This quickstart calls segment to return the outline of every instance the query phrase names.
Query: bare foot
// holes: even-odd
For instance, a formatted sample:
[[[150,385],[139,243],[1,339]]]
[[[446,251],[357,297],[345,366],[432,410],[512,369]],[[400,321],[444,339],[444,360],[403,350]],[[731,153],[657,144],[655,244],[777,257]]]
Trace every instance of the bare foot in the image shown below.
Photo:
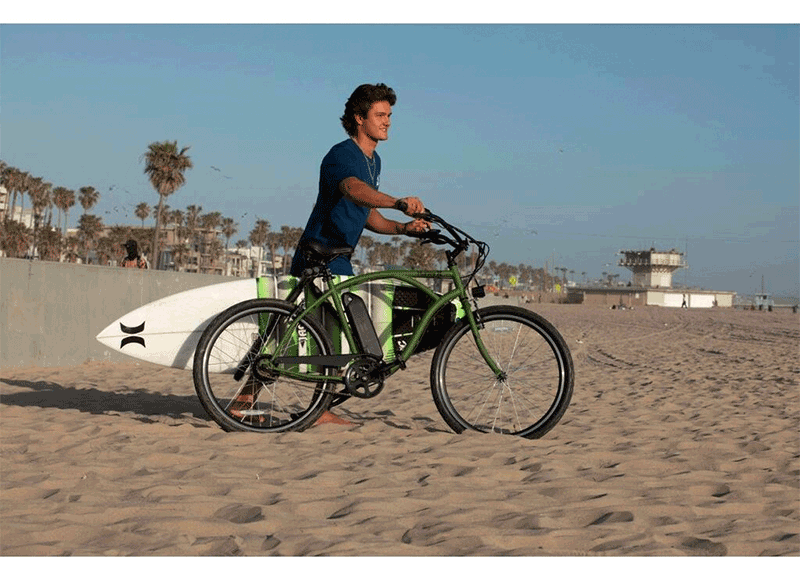
[[[314,424],[314,426],[323,424],[330,423],[342,425],[356,425],[354,422],[342,419],[329,411],[325,411],[321,416]]]

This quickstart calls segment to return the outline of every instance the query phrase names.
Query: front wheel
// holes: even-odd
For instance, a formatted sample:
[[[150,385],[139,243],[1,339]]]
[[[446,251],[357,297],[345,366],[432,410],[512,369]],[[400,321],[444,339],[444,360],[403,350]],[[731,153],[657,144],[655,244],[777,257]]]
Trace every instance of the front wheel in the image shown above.
[[[549,322],[533,312],[515,306],[496,306],[479,309],[475,318],[484,325],[478,332],[488,353],[501,371],[498,376],[482,357],[467,321],[463,320],[448,331],[433,356],[431,367],[431,387],[435,404],[446,423],[459,434],[467,429],[516,435],[527,438],[539,438],[554,427],[566,411],[573,392],[574,372],[570,352],[563,338]]]
[[[332,354],[332,343],[325,329],[313,317],[304,318],[293,332],[290,341],[281,355],[274,354],[285,332],[288,318],[295,308],[292,304],[277,299],[252,299],[233,306],[216,317],[205,330],[198,343],[194,357],[193,376],[196,391],[207,413],[226,431],[280,432],[291,430],[299,431],[310,427],[329,406],[332,398],[330,382],[312,379],[314,375],[332,374],[325,366],[308,364],[294,365],[295,371],[312,377],[303,381],[268,367],[272,357],[324,356]]]

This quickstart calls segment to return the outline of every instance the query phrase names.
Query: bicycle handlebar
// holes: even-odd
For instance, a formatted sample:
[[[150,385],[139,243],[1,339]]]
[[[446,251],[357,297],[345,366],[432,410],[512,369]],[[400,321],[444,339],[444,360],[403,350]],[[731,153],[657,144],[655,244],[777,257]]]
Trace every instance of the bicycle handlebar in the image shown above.
[[[452,251],[446,252],[450,261],[461,253],[467,251],[472,244],[477,245],[479,257],[470,279],[478,272],[489,252],[489,246],[484,242],[478,240],[433,213],[426,208],[423,213],[410,215],[414,218],[422,219],[440,226],[450,235],[446,235],[438,229],[433,229],[423,232],[407,232],[408,236],[420,239],[422,243],[430,243],[438,245],[448,245],[452,247]],[[409,205],[404,201],[398,200],[394,207],[399,211],[406,213]]]
[[[402,200],[397,200],[394,208],[406,214],[408,208],[408,204]],[[423,213],[419,213],[411,215],[414,219],[422,219],[429,220],[429,216],[432,215],[428,209],[425,209]]]

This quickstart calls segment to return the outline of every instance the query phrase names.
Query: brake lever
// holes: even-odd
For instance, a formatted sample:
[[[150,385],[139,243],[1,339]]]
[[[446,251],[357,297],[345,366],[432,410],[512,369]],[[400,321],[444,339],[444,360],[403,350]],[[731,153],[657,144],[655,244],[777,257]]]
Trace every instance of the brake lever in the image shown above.
[[[417,238],[421,240],[421,244],[431,243],[437,245],[449,245],[454,246],[456,243],[446,236],[442,234],[440,230],[436,229],[432,229],[424,232],[409,232],[408,236]]]

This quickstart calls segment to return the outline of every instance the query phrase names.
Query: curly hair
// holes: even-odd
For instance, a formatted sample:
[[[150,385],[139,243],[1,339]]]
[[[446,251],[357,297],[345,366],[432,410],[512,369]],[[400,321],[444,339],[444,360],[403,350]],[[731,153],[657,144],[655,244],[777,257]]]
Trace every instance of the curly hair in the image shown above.
[[[358,126],[355,117],[357,115],[365,119],[373,103],[381,101],[386,101],[393,107],[396,102],[396,95],[393,89],[382,83],[374,84],[364,84],[357,87],[345,104],[345,109],[344,114],[340,119],[345,130],[349,136],[356,136]]]

